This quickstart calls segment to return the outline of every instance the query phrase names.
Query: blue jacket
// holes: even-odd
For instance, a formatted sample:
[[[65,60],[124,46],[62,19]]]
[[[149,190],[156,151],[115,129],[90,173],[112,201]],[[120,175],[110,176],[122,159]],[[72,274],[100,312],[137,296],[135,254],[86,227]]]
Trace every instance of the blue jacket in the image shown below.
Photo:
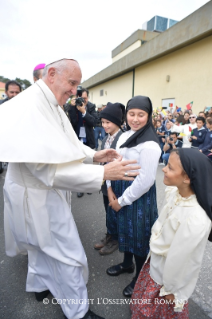
[[[211,152],[210,151],[208,151],[212,149],[212,131],[210,131],[208,130],[205,137],[203,144],[202,143],[199,147],[200,151],[201,149],[203,154],[204,153],[206,155],[207,155]]]
[[[157,126],[156,132],[157,134],[157,131],[161,133],[163,133],[164,132],[165,133],[165,128],[164,125],[162,125],[158,128]],[[164,135],[158,135],[158,137],[161,144],[162,142],[162,138],[166,137],[165,136],[165,134]]]
[[[175,144],[176,148],[182,148],[183,144],[182,141],[178,140],[177,140]],[[169,145],[169,149],[164,153],[170,153],[170,152],[173,148],[172,144],[167,144]]]
[[[191,135],[197,137],[197,139],[192,139],[192,147],[199,147],[202,143],[203,145],[204,141],[207,131],[203,126],[199,131],[197,128],[193,129],[193,134]]]

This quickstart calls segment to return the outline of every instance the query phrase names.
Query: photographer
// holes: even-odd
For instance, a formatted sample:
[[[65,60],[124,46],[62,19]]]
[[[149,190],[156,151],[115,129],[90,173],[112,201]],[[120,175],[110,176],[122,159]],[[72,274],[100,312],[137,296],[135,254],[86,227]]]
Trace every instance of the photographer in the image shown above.
[[[167,165],[170,154],[170,151],[173,149],[182,148],[183,144],[180,140],[177,139],[178,133],[174,132],[172,133],[171,133],[169,137],[166,137],[166,139],[165,144],[163,148],[164,154],[162,156],[163,160],[165,164],[166,165]]]
[[[81,141],[86,145],[93,149],[95,148],[94,130],[94,126],[96,125],[97,118],[96,105],[88,101],[89,97],[89,91],[86,89],[78,86],[77,93],[77,97],[72,97],[71,102],[69,105],[68,110],[65,108],[67,110],[70,121],[80,141]],[[84,193],[77,193],[77,197],[82,197]]]
[[[102,126],[101,120],[100,118],[100,114],[103,109],[103,105],[101,104],[97,106],[97,119],[96,124],[94,129],[95,143],[95,149],[98,150],[98,139],[103,140],[105,136],[105,131],[103,127]]]
[[[88,101],[89,97],[89,92],[86,88],[82,88],[81,92],[81,96],[85,102],[81,104],[83,105],[76,105],[76,97],[72,97],[71,103],[69,105],[68,114],[72,125],[79,139],[86,145],[93,149],[95,148],[94,130],[93,129],[95,125],[97,120],[97,116],[96,107],[95,105]]]

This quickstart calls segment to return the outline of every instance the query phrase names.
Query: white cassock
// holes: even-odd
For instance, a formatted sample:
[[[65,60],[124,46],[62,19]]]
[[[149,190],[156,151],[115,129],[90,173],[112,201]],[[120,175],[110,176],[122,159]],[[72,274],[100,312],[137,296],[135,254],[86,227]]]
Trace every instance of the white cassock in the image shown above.
[[[101,187],[104,171],[103,167],[99,165],[89,165],[84,163],[92,163],[95,152],[80,142],[75,134],[69,121],[57,101],[53,93],[43,81],[40,80],[11,100],[0,106],[1,123],[0,132],[0,160],[9,164],[4,187],[4,195],[5,203],[4,207],[6,252],[9,257],[28,251],[28,272],[26,286],[26,290],[32,292],[40,292],[49,289],[55,298],[68,300],[60,305],[67,318],[76,319],[82,318],[88,310],[88,303],[80,301],[88,299],[86,285],[88,278],[88,269],[87,260],[70,208],[70,191],[83,192],[91,192],[98,191]],[[75,303],[69,301],[75,299]]]

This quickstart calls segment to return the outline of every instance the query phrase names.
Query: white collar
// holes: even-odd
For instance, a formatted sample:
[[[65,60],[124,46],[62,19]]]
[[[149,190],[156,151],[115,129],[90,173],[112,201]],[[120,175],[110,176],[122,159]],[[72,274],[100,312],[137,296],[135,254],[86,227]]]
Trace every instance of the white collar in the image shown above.
[[[37,84],[40,88],[43,93],[45,93],[45,95],[49,102],[55,106],[58,106],[58,101],[57,101],[55,96],[51,90],[47,85],[42,79],[41,79],[36,82],[35,81],[35,85]]]

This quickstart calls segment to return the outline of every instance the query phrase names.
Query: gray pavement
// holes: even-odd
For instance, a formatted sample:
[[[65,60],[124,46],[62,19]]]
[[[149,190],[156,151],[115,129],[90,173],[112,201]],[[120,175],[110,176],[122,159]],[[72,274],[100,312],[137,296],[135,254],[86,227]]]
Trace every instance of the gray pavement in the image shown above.
[[[82,198],[78,198],[74,192],[72,198],[72,210],[88,260],[90,275],[88,286],[88,291],[91,304],[90,309],[107,319],[130,319],[130,314],[129,305],[125,304],[118,304],[125,299],[122,293],[123,288],[130,282],[133,276],[129,274],[124,274],[118,277],[109,277],[105,271],[109,266],[114,265],[122,261],[122,254],[117,251],[111,255],[105,256],[100,256],[98,252],[93,249],[93,244],[104,236],[106,230],[105,225],[105,213],[102,200],[102,194],[96,193],[89,195],[85,194]],[[59,305],[53,304],[52,296],[50,296],[48,304],[39,303],[35,300],[34,293],[25,293],[25,286],[27,271],[27,256],[22,255],[12,258],[6,256],[4,249],[3,214],[3,198],[2,189],[4,181],[4,173],[0,175],[0,271],[1,281],[0,290],[0,319],[40,319],[45,317],[47,319],[64,319],[63,314]],[[211,272],[212,266],[212,244],[208,243],[199,279],[194,293],[189,301],[189,310],[191,319],[199,319],[212,318],[212,276]],[[158,205],[160,210],[164,200],[164,186],[162,182],[163,177],[162,168],[164,166],[159,166],[157,174],[157,189]],[[110,304],[109,299],[115,299],[114,304]]]

